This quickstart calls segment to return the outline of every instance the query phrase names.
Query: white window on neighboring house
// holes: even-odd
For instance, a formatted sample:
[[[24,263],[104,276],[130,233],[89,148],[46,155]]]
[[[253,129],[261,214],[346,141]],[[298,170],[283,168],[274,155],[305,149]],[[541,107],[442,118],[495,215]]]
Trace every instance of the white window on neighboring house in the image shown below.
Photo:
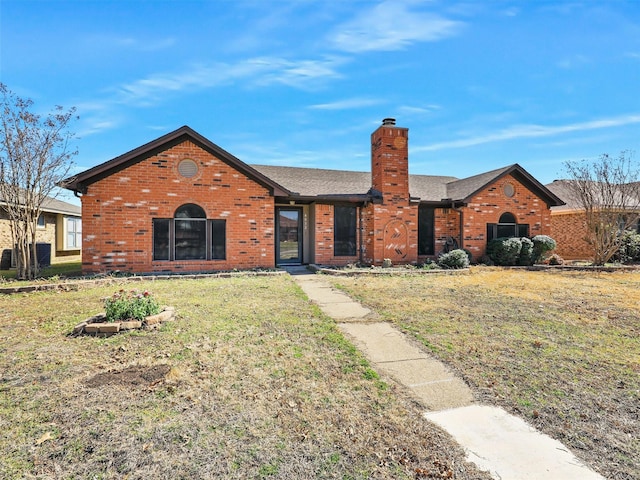
[[[82,227],[81,218],[76,217],[58,216],[57,246],[58,250],[77,250],[81,249],[82,243]]]
[[[41,212],[38,217],[37,220],[37,228],[40,229],[44,229],[46,226],[45,214]]]
[[[81,218],[74,218],[68,217],[65,222],[66,226],[66,245],[67,249],[81,249],[82,237]]]

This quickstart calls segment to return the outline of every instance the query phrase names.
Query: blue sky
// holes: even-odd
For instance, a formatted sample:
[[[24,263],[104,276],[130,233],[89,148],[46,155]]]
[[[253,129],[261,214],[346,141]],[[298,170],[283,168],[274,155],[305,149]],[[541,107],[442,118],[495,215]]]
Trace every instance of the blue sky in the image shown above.
[[[20,96],[31,98],[42,113],[56,105],[75,106],[80,118],[73,126],[79,151],[76,172],[97,165],[186,124],[247,163],[359,170],[370,170],[370,135],[385,117],[395,117],[399,126],[409,128],[410,173],[464,177],[518,162],[544,184],[563,176],[563,162],[632,150],[640,160],[640,1],[515,1],[325,0],[114,1],[0,0],[0,80]]]

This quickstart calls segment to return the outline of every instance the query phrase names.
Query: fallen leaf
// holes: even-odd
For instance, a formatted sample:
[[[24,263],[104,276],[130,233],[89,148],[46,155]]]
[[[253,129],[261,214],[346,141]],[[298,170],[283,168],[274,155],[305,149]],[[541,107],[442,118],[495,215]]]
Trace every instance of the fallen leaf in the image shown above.
[[[45,433],[36,441],[36,445],[40,445],[45,442],[54,438],[52,432],[49,431]]]

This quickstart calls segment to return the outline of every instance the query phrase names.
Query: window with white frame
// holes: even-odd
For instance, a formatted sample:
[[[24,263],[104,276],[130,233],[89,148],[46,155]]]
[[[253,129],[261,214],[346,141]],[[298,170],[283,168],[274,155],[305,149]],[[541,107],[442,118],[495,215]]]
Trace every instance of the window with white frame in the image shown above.
[[[65,228],[65,249],[67,250],[80,249],[82,242],[82,232],[81,219],[74,217],[66,217],[64,222]]]

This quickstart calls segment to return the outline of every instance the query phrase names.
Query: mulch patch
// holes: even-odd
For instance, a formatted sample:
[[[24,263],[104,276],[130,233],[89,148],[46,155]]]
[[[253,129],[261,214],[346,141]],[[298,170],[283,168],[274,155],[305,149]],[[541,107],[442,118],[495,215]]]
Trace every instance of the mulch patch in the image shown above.
[[[170,370],[170,366],[166,365],[156,365],[147,367],[143,366],[132,366],[120,371],[112,371],[98,374],[86,381],[86,385],[91,388],[100,387],[106,385],[135,386],[148,386],[163,380]]]

